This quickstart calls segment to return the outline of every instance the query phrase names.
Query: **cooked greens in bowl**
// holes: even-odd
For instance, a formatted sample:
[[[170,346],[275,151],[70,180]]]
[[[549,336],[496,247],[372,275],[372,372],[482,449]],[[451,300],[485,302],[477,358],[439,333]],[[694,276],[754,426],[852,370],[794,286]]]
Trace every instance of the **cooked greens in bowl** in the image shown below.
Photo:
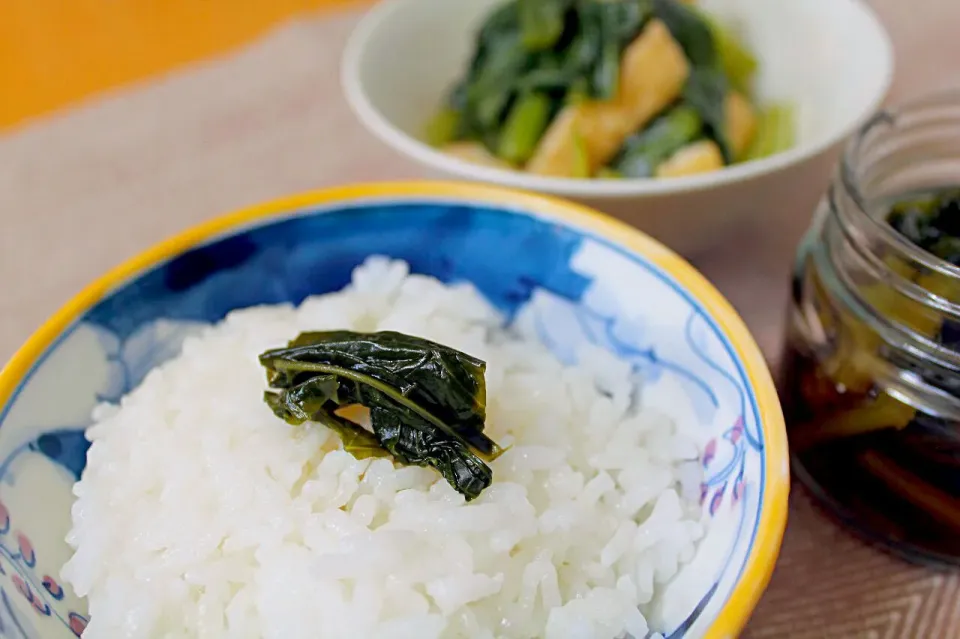
[[[703,12],[694,3],[677,0],[511,0],[490,12],[478,33],[469,66],[426,129],[427,141],[452,155],[471,162],[559,178],[675,177],[715,171],[731,164],[764,157],[791,147],[794,139],[793,111],[789,102],[759,103],[754,95],[753,78],[758,62],[740,41],[734,28]]]
[[[359,123],[400,160],[393,170],[422,171],[423,175],[506,186],[561,197],[595,208],[641,229],[689,257],[723,241],[733,229],[751,220],[815,207],[821,189],[809,187],[829,180],[841,140],[853,132],[883,99],[892,76],[892,47],[882,25],[864,0],[805,0],[801,2],[771,2],[767,0],[698,0],[692,16],[702,24],[704,12],[716,55],[712,72],[719,67],[730,86],[739,75],[722,69],[744,69],[739,93],[750,106],[758,124],[743,161],[715,170],[669,179],[624,176],[620,179],[589,179],[531,172],[532,154],[552,140],[564,151],[567,170],[579,167],[579,174],[611,175],[610,166],[628,138],[650,127],[669,106],[687,105],[672,122],[689,125],[691,105],[683,100],[684,79],[672,103],[659,108],[646,106],[647,124],[625,129],[612,104],[622,101],[587,97],[594,74],[584,74],[571,96],[568,84],[528,99],[518,90],[518,80],[529,75],[531,61],[553,59],[556,71],[579,29],[579,8],[647,7],[635,22],[636,40],[649,31],[670,32],[665,22],[654,15],[660,4],[608,0],[602,3],[579,0],[563,4],[562,29],[553,46],[527,56],[517,21],[505,43],[494,41],[483,56],[516,65],[509,46],[522,60],[502,82],[485,81],[478,87],[503,96],[494,100],[484,136],[475,126],[468,132],[461,107],[478,89],[470,80],[479,82],[478,35],[490,32],[491,17],[520,11],[501,8],[512,0],[381,0],[363,13],[344,48],[341,70],[343,95]],[[621,35],[606,57],[616,63],[618,95],[626,95],[627,59],[632,43],[623,20]],[[634,82],[649,82],[662,76],[666,66],[646,63]],[[594,149],[604,139],[605,162],[582,163],[585,148]],[[524,133],[504,144],[512,159],[498,158],[504,129]],[[700,112],[692,134],[720,146],[704,129]],[[656,158],[673,156],[677,143],[667,144],[668,152],[649,141]],[[578,136],[550,135],[573,119]],[[660,163],[641,159],[640,168],[653,174]],[[584,120],[582,114],[606,114],[608,119]],[[526,120],[540,121],[531,134]],[[742,53],[734,54],[730,42],[739,43]],[[679,158],[711,145],[704,142]],[[671,33],[667,42],[684,49]],[[600,47],[584,51],[599,56]],[[614,127],[613,143],[606,137]],[[673,3],[662,6],[692,8]]]

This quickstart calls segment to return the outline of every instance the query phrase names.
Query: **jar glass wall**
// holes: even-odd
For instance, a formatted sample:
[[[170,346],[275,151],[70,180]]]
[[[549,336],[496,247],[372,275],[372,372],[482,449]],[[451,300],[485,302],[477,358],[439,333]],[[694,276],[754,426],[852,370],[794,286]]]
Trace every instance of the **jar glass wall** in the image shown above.
[[[866,538],[912,560],[960,565],[960,267],[960,250],[954,264],[923,249],[888,223],[898,203],[922,201],[960,186],[960,90],[932,96],[876,115],[850,143],[834,180],[797,255],[780,383],[796,476],[835,514]],[[956,210],[957,243],[960,247],[960,205]]]

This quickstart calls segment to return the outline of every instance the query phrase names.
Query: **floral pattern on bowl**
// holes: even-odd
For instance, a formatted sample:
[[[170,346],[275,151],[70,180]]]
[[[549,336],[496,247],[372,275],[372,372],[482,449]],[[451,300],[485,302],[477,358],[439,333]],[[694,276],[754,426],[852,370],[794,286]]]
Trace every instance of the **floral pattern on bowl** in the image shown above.
[[[0,638],[78,637],[88,622],[85,603],[59,581],[59,569],[71,553],[64,540],[69,524],[71,487],[82,471],[88,444],[82,436],[95,403],[115,400],[136,387],[151,368],[176,354],[184,338],[236,308],[265,303],[298,302],[308,295],[334,291],[347,283],[351,269],[372,253],[408,260],[413,270],[448,281],[469,280],[522,330],[533,331],[563,360],[572,361],[582,343],[598,344],[629,363],[640,375],[678,385],[690,400],[684,418],[703,429],[701,464],[705,470],[699,498],[712,524],[692,563],[667,587],[653,620],[673,637],[704,636],[742,581],[759,534],[769,480],[768,432],[781,424],[763,425],[764,415],[780,412],[768,389],[757,390],[741,354],[745,344],[735,344],[709,308],[654,259],[631,251],[606,238],[529,206],[429,193],[417,196],[389,196],[280,207],[274,217],[259,217],[251,224],[224,224],[223,233],[198,246],[184,246],[121,281],[79,315],[64,318],[62,330],[32,356],[20,354],[24,372],[4,370],[0,391],[12,393],[0,413]],[[785,503],[786,457],[778,438],[777,499]]]

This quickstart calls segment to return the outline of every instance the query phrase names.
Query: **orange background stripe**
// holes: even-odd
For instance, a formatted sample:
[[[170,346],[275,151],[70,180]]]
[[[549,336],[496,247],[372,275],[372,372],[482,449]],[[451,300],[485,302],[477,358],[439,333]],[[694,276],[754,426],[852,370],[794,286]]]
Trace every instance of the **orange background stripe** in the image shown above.
[[[244,44],[283,20],[305,12],[343,7],[353,0],[0,0],[0,127],[7,127],[63,107],[96,93],[162,73],[192,61],[209,57]]]

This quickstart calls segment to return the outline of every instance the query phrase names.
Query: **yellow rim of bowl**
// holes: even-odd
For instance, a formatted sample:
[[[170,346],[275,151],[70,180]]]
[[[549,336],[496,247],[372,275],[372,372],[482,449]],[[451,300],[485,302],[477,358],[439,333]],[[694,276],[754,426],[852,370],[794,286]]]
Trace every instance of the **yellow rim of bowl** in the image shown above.
[[[642,232],[589,208],[559,199],[471,183],[449,182],[389,182],[345,186],[294,195],[244,209],[189,228],[128,260],[92,282],[50,317],[12,357],[0,372],[0,407],[4,406],[40,356],[65,329],[112,291],[140,273],[199,244],[256,221],[322,205],[375,198],[438,198],[461,199],[519,209],[554,218],[612,241],[634,251],[660,266],[706,307],[727,336],[742,362],[755,393],[765,446],[764,465],[766,483],[756,537],[741,578],[705,635],[705,639],[725,639],[739,635],[770,579],[786,525],[789,488],[789,465],[784,420],[775,388],[761,352],[739,315],[720,293],[686,261]]]

